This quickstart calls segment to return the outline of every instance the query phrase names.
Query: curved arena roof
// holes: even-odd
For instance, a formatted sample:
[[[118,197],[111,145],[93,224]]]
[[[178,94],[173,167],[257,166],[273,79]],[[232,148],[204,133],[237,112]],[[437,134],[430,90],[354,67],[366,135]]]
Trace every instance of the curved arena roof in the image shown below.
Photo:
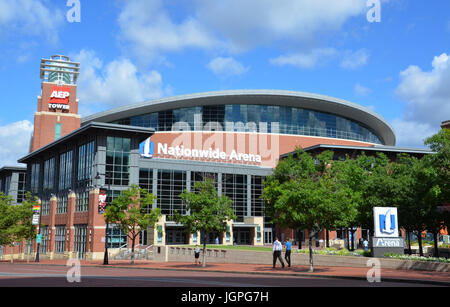
[[[362,123],[371,129],[379,138],[384,145],[394,146],[396,141],[394,133],[392,128],[384,118],[369,109],[351,102],[327,96],[302,92],[278,90],[226,90],[182,95],[157,99],[120,107],[88,116],[82,119],[82,126],[90,122],[111,122],[130,117],[149,113],[181,108],[208,105],[237,104],[275,105],[301,108],[334,114]]]

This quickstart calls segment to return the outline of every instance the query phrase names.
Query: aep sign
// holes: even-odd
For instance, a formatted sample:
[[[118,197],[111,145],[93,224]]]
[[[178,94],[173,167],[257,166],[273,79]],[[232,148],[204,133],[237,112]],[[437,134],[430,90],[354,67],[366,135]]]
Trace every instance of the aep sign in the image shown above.
[[[49,108],[52,109],[58,109],[69,110],[69,105],[70,89],[69,87],[59,86],[53,86],[51,92],[49,102]]]
[[[398,222],[397,207],[374,207],[373,210],[374,215],[375,237],[389,237],[391,238],[398,237]]]

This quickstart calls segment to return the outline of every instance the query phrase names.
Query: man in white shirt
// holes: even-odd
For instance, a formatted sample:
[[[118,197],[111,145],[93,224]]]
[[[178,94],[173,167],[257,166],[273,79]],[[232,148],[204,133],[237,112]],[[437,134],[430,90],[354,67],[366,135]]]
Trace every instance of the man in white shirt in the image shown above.
[[[274,269],[276,265],[276,261],[278,258],[282,265],[282,268],[284,268],[284,263],[281,256],[282,249],[282,245],[280,241],[278,241],[278,237],[276,237],[274,242],[273,243],[273,267]]]

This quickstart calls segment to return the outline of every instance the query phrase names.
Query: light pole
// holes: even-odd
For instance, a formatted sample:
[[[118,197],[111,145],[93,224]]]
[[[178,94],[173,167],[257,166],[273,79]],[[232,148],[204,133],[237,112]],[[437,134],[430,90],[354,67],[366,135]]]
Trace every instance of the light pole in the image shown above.
[[[105,219],[106,226],[105,235],[105,245],[104,260],[103,265],[107,265],[109,264],[108,253],[108,238],[109,226],[109,222]],[[112,196],[112,192],[110,189],[110,181],[106,179],[110,179],[109,174],[100,174],[98,171],[97,174],[95,178],[96,180],[100,180],[101,179],[101,175],[105,176],[105,181],[108,181],[107,186],[108,184],[107,196],[108,194],[108,190],[111,194],[111,198]],[[105,204],[105,210],[107,206],[107,201]]]

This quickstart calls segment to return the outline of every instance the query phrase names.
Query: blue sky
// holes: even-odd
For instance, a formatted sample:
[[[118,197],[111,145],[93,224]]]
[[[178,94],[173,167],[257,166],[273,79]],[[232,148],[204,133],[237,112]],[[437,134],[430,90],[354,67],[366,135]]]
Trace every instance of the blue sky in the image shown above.
[[[423,139],[437,132],[442,121],[450,119],[450,4],[448,0],[423,1],[411,0],[380,0],[381,22],[368,22],[367,14],[374,4],[367,6],[367,0],[230,0],[226,1],[206,0],[79,0],[81,22],[69,22],[66,15],[70,8],[65,0],[0,0],[0,97],[2,104],[0,115],[0,142],[7,145],[0,149],[0,165],[14,165],[16,160],[27,153],[40,89],[39,69],[40,59],[56,54],[64,54],[81,63],[81,73],[78,85],[81,115],[86,115],[103,110],[165,96],[229,89],[281,89],[322,94],[351,101],[374,110],[390,123],[397,135],[397,146],[423,147]]]

